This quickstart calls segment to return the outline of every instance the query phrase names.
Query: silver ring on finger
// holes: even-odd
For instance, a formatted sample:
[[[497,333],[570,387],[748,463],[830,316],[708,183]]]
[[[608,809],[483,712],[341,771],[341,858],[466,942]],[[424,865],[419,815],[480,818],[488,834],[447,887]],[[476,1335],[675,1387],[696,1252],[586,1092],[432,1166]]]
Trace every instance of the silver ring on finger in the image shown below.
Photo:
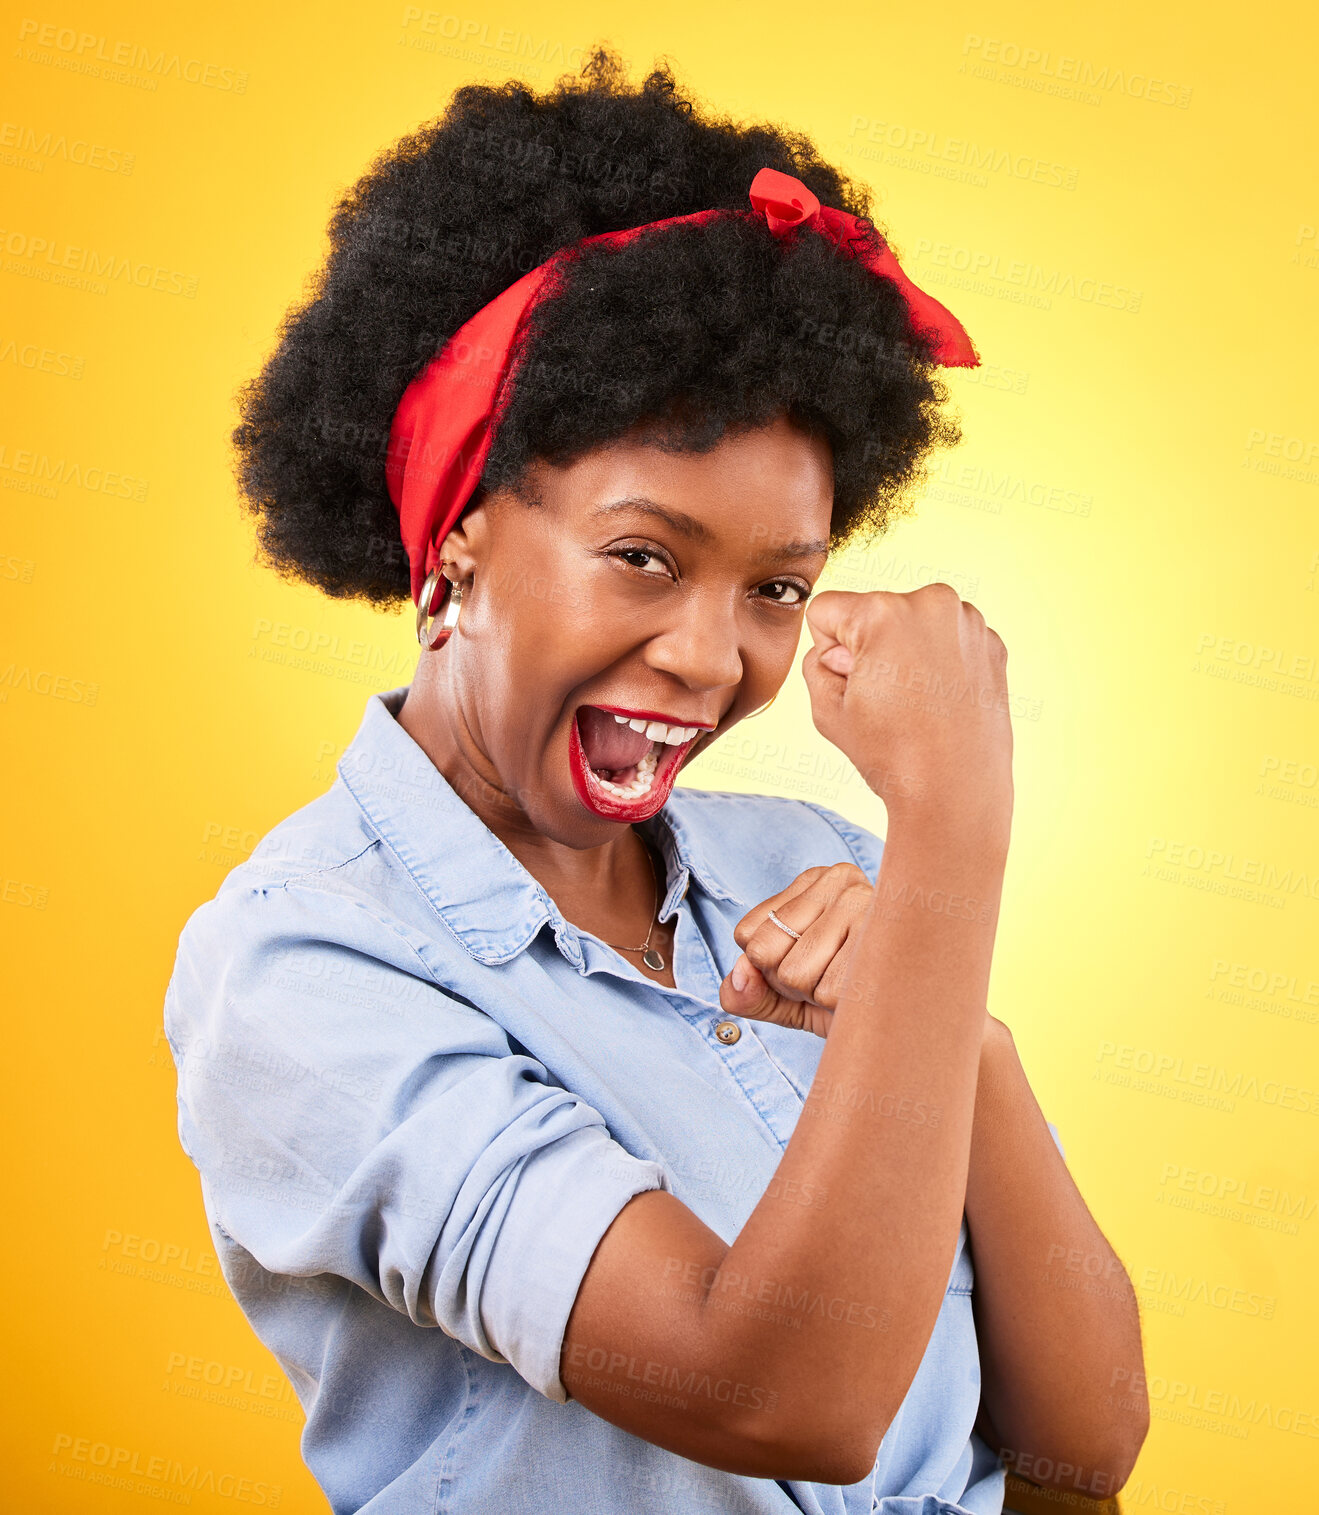
[[[772,907],[768,914],[768,919],[779,928],[795,940],[801,940],[801,934],[783,922],[777,915]]]

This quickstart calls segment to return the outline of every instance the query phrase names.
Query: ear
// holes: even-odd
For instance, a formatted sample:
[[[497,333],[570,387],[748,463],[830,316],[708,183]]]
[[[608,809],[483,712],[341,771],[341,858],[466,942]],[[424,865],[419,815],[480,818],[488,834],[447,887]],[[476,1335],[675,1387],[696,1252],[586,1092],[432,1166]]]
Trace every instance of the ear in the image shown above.
[[[467,506],[460,517],[442,541],[439,557],[447,575],[461,585],[467,585],[481,570],[490,546],[490,505],[493,499],[487,494],[479,494],[475,502]]]
[[[508,510],[525,509],[528,505],[543,506],[543,500],[537,491],[536,479],[537,469],[533,464],[516,485],[490,490],[478,487],[469,503],[441,543],[440,561],[447,566],[449,576],[465,586],[487,566],[494,548],[495,524],[500,514]]]

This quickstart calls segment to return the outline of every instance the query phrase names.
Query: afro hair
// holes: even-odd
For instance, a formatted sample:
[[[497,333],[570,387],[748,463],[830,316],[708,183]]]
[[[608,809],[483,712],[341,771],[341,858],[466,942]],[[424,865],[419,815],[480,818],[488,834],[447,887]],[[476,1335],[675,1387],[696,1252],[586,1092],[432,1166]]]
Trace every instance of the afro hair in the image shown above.
[[[666,64],[632,87],[617,54],[599,47],[539,97],[522,81],[461,86],[443,115],[385,150],[333,210],[326,258],[303,301],[284,317],[272,355],[238,395],[239,423],[232,433],[240,494],[269,565],[336,598],[359,598],[383,610],[410,598],[409,568],[384,475],[390,424],[402,393],[454,331],[504,288],[561,248],[584,237],[709,208],[749,210],[748,187],[764,165],[800,178],[821,201],[866,220],[868,238],[884,235],[869,217],[869,194],[821,159],[808,138],[769,124],[740,124],[702,112],[682,96]],[[960,440],[929,340],[911,327],[903,295],[810,227],[780,239],[755,217],[716,217],[706,223],[659,229],[617,248],[583,248],[532,311],[518,349],[515,378],[477,492],[518,487],[535,459],[564,464],[638,426],[660,446],[702,451],[729,432],[786,417],[830,444],[835,471],[830,548],[883,532],[921,478],[930,449]]]

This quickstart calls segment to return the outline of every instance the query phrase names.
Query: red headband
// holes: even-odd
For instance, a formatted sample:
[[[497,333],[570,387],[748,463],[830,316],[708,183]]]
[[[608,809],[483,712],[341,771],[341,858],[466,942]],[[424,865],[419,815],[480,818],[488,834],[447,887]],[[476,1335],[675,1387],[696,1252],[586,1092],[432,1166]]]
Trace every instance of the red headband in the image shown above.
[[[977,367],[980,361],[964,328],[942,304],[912,284],[881,237],[878,254],[856,239],[869,224],[841,210],[821,205],[814,193],[797,178],[765,166],[754,177],[749,192],[753,212],[710,210],[671,217],[632,228],[590,236],[561,249],[494,298],[462,325],[404,392],[393,419],[386,458],[387,482],[411,565],[412,599],[418,604],[427,575],[438,565],[440,546],[477,487],[493,438],[494,426],[509,398],[510,359],[521,324],[551,270],[581,247],[622,244],[650,228],[686,223],[699,224],[721,215],[762,215],[772,233],[779,237],[805,224],[813,227],[880,276],[893,280],[906,299],[914,328],[937,339],[936,356],[942,366]]]

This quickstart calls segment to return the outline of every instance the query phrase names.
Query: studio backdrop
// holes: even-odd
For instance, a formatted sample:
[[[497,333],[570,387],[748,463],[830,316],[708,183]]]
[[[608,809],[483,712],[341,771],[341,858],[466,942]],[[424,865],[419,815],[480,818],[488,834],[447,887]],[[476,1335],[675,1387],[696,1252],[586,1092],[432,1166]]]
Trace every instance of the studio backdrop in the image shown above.
[[[691,94],[739,116],[790,123],[866,185],[908,273],[967,323],[983,366],[943,374],[964,430],[884,539],[832,562],[821,588],[906,591],[942,579],[979,607],[1008,645],[1017,807],[988,1008],[1006,1024],[1083,1194],[1128,1269],[1140,1300],[1153,1424],[1122,1509],[1272,1515],[1312,1489],[1319,1441],[1315,1283],[1319,1259],[1319,496],[1319,208],[1313,12],[1295,3],[1250,13],[1119,3],[1085,15],[1026,0],[935,7],[620,5],[236,4],[199,14],[142,0],[9,10],[0,108],[1,696],[6,811],[0,896],[9,1034],[3,1273],[8,1335],[5,1482],[12,1509],[47,1512],[325,1508],[298,1450],[302,1414],[287,1380],[236,1309],[211,1251],[197,1174],[176,1140],[175,1078],[161,1006],[181,925],[273,824],[327,788],[370,694],[410,682],[418,654],[411,616],[331,601],[260,566],[231,474],[235,392],[271,351],[280,320],[323,257],[330,209],[385,145],[440,113],[458,85],[520,77],[541,91],[604,40],[638,76],[666,56]],[[814,799],[884,834],[884,806],[815,728],[797,670],[775,702],[684,770],[684,785]],[[1063,1287],[1096,1287],[1081,1258],[1050,1259]]]

